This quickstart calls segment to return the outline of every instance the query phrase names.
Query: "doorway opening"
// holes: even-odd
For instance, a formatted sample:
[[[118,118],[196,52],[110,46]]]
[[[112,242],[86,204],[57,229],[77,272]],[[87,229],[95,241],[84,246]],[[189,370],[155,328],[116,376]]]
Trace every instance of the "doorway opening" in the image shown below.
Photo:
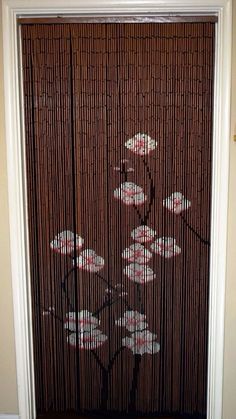
[[[179,414],[202,418],[206,413],[208,314],[210,247],[211,181],[215,22],[173,23],[21,23],[28,204],[36,398],[37,412],[74,410],[80,413],[95,412],[123,416]]]

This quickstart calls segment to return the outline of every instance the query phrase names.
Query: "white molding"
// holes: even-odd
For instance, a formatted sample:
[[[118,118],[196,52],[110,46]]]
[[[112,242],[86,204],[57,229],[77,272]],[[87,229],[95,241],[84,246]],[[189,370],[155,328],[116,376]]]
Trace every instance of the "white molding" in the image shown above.
[[[35,407],[32,338],[32,330],[30,296],[29,261],[25,189],[24,130],[21,123],[22,105],[20,92],[21,84],[20,80],[19,45],[17,33],[16,17],[29,15],[36,16],[95,14],[126,15],[175,14],[197,15],[208,14],[214,14],[218,16],[216,43],[215,89],[214,110],[212,210],[211,254],[210,269],[210,299],[209,332],[208,387],[207,419],[222,419],[223,350],[224,338],[224,303],[226,268],[226,251],[229,155],[230,121],[231,50],[232,0],[99,0],[18,0],[3,0],[4,81],[6,126],[10,226],[11,242],[11,257],[15,332],[17,367],[19,410],[21,419],[35,419]]]
[[[232,25],[232,1],[227,1],[224,6],[219,10],[218,17],[218,28],[216,36],[216,58],[215,73],[214,96],[213,151],[212,188],[212,214],[210,270],[210,292],[209,311],[208,372],[208,394],[207,419],[222,419],[223,383],[224,339],[224,315],[226,272],[227,227],[228,199],[229,167],[230,116],[231,61]]]
[[[0,419],[20,419],[19,415],[13,414],[0,414]]]

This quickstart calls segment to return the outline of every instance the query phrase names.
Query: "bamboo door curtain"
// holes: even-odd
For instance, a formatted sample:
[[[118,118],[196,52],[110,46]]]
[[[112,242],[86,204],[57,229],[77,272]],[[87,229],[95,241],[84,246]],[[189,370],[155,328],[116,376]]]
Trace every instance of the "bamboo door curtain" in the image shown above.
[[[21,26],[26,150],[27,191],[35,373],[36,405],[38,413],[50,411],[117,416],[141,415],[145,416],[172,415],[201,418],[206,414],[209,271],[213,84],[214,62],[214,23],[98,23],[25,24]]]

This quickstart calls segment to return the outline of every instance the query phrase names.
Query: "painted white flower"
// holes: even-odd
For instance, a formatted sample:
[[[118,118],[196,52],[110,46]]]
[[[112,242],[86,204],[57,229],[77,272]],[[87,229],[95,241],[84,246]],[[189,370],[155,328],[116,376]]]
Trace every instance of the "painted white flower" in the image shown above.
[[[122,173],[127,172],[127,173],[129,172],[133,172],[135,171],[133,167],[128,167],[127,169],[126,164],[127,163],[129,163],[129,160],[125,159],[121,159],[123,160],[120,160],[121,165],[120,166],[116,166],[114,167],[114,171],[117,171]]]
[[[101,346],[108,338],[105,334],[103,334],[101,330],[97,329],[93,329],[95,330],[91,330],[88,332],[86,331],[78,333],[77,343],[76,340],[76,333],[72,333],[67,336],[67,340],[69,344],[70,345],[76,348],[76,343],[78,344],[78,348],[80,349],[91,350]]]
[[[145,321],[146,317],[146,315],[142,314],[137,311],[126,311],[123,315],[123,317],[115,321],[115,324],[118,326],[126,327],[127,330],[131,332],[140,331],[145,329],[148,327],[148,323]]]
[[[105,294],[109,296],[110,295],[118,294],[118,296],[122,298],[128,295],[128,293],[129,292],[125,291],[124,285],[120,283],[117,283],[117,284],[112,287],[114,288],[106,288],[105,290]]]
[[[145,265],[141,265],[137,263],[131,263],[131,264],[125,267],[123,271],[125,275],[127,275],[129,279],[135,282],[140,284],[144,284],[153,280],[156,276],[151,268]]]
[[[140,243],[136,243],[131,245],[122,252],[122,257],[130,262],[135,262],[141,264],[149,263],[147,262],[152,258],[152,253],[141,244]]]
[[[48,307],[48,309],[44,310],[43,309],[42,315],[45,316],[53,315],[55,312],[55,308],[54,306],[50,307],[52,306]]]
[[[128,140],[127,140],[125,144],[126,148],[137,154],[141,156],[147,155],[153,150],[157,147],[157,142],[149,136],[147,134],[141,133],[137,133],[137,134]]]
[[[152,241],[157,233],[156,232],[156,231],[145,225],[143,225],[136,228],[131,232],[131,236],[133,239],[134,240],[140,243],[143,243]]]
[[[87,332],[92,330],[96,328],[100,325],[100,320],[97,319],[92,313],[87,310],[81,310],[76,316],[76,312],[70,312],[66,314],[66,318],[64,324],[64,328],[69,330],[72,331],[76,331],[78,328],[78,331],[83,332]]]
[[[146,353],[152,355],[159,352],[160,351],[160,347],[159,343],[155,342],[157,335],[152,333],[147,330],[143,330],[145,331],[137,331],[131,334],[131,337],[126,337],[122,339],[122,344],[133,352],[133,354],[142,355]]]
[[[183,194],[179,192],[175,192],[164,200],[163,201],[163,206],[167,208],[170,211],[176,214],[180,214],[182,211],[186,210],[191,206],[191,202],[185,198]]]
[[[117,166],[115,166],[114,169],[114,171],[122,172],[122,168]],[[126,171],[127,172],[134,172],[135,171],[134,168],[130,167],[131,168],[127,168]]]
[[[156,239],[154,243],[152,243],[150,247],[152,251],[166,258],[170,258],[174,256],[178,255],[182,252],[180,247],[176,245],[176,239],[175,239],[171,237],[164,237]]]
[[[112,294],[113,293],[113,289],[109,288],[106,288],[105,290],[105,294]]]
[[[124,204],[129,205],[141,205],[147,200],[147,196],[144,193],[143,188],[139,186],[132,182],[125,182],[120,185],[120,187],[114,190],[114,196],[116,199],[120,199]]]
[[[75,234],[71,231],[67,230],[60,233],[50,242],[50,246],[53,251],[63,254],[63,255],[70,254],[75,250],[79,250],[83,245],[84,241],[84,239],[77,234]]]
[[[100,256],[98,256],[94,250],[90,249],[85,249],[85,250],[81,252],[79,256],[76,258],[76,262],[75,263],[78,268],[94,273],[100,271],[104,266],[104,259]]]
[[[122,291],[119,295],[119,297],[123,298],[127,296],[128,296],[128,292]]]

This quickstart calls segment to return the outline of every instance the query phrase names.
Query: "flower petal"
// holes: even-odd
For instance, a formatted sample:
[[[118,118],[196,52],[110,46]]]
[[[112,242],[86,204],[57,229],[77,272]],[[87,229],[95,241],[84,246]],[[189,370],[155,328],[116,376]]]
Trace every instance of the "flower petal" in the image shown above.
[[[142,156],[147,155],[153,150],[157,147],[157,142],[145,133],[137,133],[135,136],[127,140],[125,144],[126,148],[138,155]]]

